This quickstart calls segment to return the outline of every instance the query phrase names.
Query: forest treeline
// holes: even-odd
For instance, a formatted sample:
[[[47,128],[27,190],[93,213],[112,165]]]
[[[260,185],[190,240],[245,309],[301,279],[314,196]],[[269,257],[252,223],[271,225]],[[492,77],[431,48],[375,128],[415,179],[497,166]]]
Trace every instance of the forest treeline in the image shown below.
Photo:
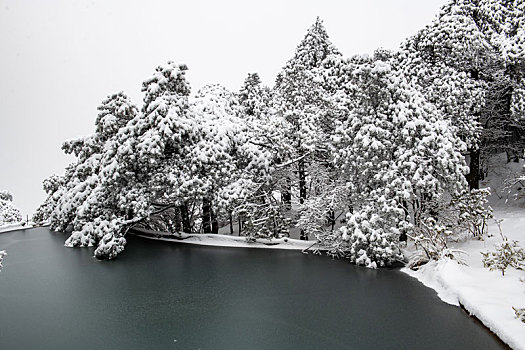
[[[127,230],[137,226],[172,232],[216,232],[224,225],[237,225],[248,240],[287,236],[291,227],[299,227],[303,239],[316,239],[331,255],[350,258],[355,263],[370,267],[385,266],[402,259],[399,242],[412,238],[430,259],[444,250],[448,236],[465,232],[482,235],[491,212],[483,206],[489,193],[478,185],[487,172],[487,158],[495,153],[506,152],[509,161],[516,161],[523,156],[525,129],[525,59],[524,1],[478,0],[453,0],[445,5],[432,23],[404,41],[396,52],[380,49],[371,54],[345,58],[331,42],[321,20],[317,18],[277,77],[273,87],[263,86],[257,73],[249,73],[240,91],[231,92],[219,85],[209,85],[190,95],[190,85],[186,79],[187,65],[170,62],[160,66],[142,84],[143,102],[139,109],[123,92],[112,94],[99,105],[93,135],[65,142],[62,149],[78,159],[67,167],[63,176],[53,175],[43,182],[48,197],[34,216],[35,221],[50,221],[52,230],[73,231],[65,245],[75,247],[94,246],[97,258],[114,258],[124,249]]]

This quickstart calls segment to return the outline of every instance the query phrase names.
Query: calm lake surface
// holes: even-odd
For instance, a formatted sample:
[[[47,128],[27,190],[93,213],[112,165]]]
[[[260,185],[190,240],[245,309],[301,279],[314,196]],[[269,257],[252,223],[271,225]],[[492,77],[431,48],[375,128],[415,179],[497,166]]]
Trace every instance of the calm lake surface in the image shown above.
[[[0,349],[305,349],[502,349],[500,342],[459,308],[442,303],[432,291],[397,270],[371,270],[354,266],[347,261],[291,251],[204,247],[155,241],[130,236],[124,253],[115,261],[98,262],[92,257],[92,249],[73,249],[62,247],[67,236],[42,228],[0,234],[0,249],[7,249],[3,270],[0,274]]]

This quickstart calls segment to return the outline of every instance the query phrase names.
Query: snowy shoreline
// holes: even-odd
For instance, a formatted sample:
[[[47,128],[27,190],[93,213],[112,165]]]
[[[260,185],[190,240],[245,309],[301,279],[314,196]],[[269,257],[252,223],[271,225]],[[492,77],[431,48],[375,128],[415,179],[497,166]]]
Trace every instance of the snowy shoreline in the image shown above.
[[[263,239],[259,238],[254,242],[247,242],[245,236],[235,236],[219,234],[184,234],[186,233],[176,234],[144,229],[134,229],[128,233],[143,238],[164,241],[169,241],[188,244],[208,246],[226,247],[247,248],[269,249],[302,250],[314,249],[317,244],[315,241],[307,241],[289,238],[269,239]]]
[[[481,322],[484,326],[504,343],[514,349],[525,349],[525,325],[515,317],[512,307],[525,307],[525,272],[512,269],[507,270],[504,277],[499,271],[491,271],[483,266],[480,253],[493,249],[494,244],[501,240],[497,226],[493,223],[488,230],[492,236],[481,240],[474,240],[459,243],[454,248],[460,249],[468,253],[463,257],[467,265],[460,265],[455,260],[445,259],[431,262],[423,266],[417,272],[403,267],[401,271],[421,282],[425,286],[436,291],[438,296],[443,302],[463,308],[469,314]],[[289,238],[273,239],[259,239],[255,242],[247,242],[245,237],[217,234],[175,234],[142,229],[136,229],[129,234],[149,239],[207,246],[246,248],[304,250],[316,249],[315,241],[303,241]],[[525,226],[525,217],[522,211],[501,212],[496,212],[496,218],[503,218],[501,225],[504,234],[510,239],[519,240],[521,231]]]
[[[503,277],[500,271],[492,271],[483,267],[481,251],[494,250],[494,244],[501,242],[498,226],[494,223],[489,226],[489,236],[483,240],[473,240],[457,243],[453,248],[462,250],[467,253],[462,257],[467,265],[460,264],[456,261],[445,258],[439,261],[433,261],[423,266],[417,272],[404,267],[401,271],[418,280],[426,286],[435,290],[439,298],[445,302],[463,308],[471,315],[478,319],[504,342],[513,349],[525,349],[525,324],[515,317],[513,307],[525,308],[525,272],[510,267]],[[503,234],[511,240],[520,241],[523,247],[525,228],[525,216],[523,210],[495,211],[495,217],[502,220],[501,225]]]
[[[509,268],[503,277],[499,271],[491,271],[483,266],[480,253],[492,249],[501,239],[497,225],[492,223],[489,228],[490,237],[480,240],[472,240],[457,243],[454,248],[465,251],[464,261],[467,265],[458,264],[456,261],[445,258],[439,261],[431,261],[416,271],[401,267],[401,271],[421,282],[425,286],[434,290],[443,302],[464,308],[466,312],[477,319],[503,342],[513,349],[525,349],[525,325],[515,317],[512,307],[525,308],[525,272]],[[269,239],[258,239],[254,242],[247,242],[246,237],[220,234],[176,234],[143,229],[133,229],[128,234],[148,239],[206,246],[307,251],[318,248],[316,241],[305,241],[291,238]],[[522,236],[525,231],[525,216],[523,210],[506,212],[496,211],[496,217],[503,219],[501,226],[503,234],[513,240],[524,241]],[[34,227],[23,223],[0,226],[0,233],[25,229]]]
[[[0,225],[0,233],[2,233],[19,230],[27,229],[35,227],[33,222],[26,223],[26,221],[21,221],[23,222],[14,223],[12,224]]]

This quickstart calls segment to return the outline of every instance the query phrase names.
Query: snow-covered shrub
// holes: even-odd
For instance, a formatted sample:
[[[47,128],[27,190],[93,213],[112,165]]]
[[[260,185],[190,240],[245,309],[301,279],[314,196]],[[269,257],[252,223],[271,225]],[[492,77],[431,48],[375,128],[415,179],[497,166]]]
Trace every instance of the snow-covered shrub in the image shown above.
[[[465,253],[460,250],[449,248],[448,244],[450,237],[454,237],[454,233],[450,228],[439,222],[434,217],[424,217],[413,230],[414,234],[407,236],[412,239],[417,250],[413,255],[409,257],[407,265],[408,268],[415,270],[426,263],[431,260],[438,260],[442,258],[446,258],[454,260],[461,264],[465,264],[461,255]]]
[[[438,197],[431,201],[427,202],[424,208],[420,211],[419,217],[427,230],[431,226],[435,226],[435,231],[440,232],[442,237],[448,240],[450,239],[459,240],[464,237],[466,232],[471,237],[481,237],[487,233],[488,225],[488,221],[494,218],[492,208],[487,205],[487,197],[490,193],[490,189],[474,189],[454,195],[448,200],[444,196]]]
[[[525,323],[525,308],[520,308],[512,307],[515,313],[515,317],[524,323]]]
[[[3,251],[0,251],[0,273],[2,270],[3,266],[3,262],[4,256],[8,255],[7,254],[5,250],[1,250]]]
[[[401,233],[405,228],[404,213],[394,208],[384,205],[380,208],[373,204],[369,204],[354,212],[347,214],[347,225],[340,228],[341,238],[345,243],[345,252],[351,260],[357,264],[372,268],[390,265],[396,261],[402,261],[402,255],[399,248],[399,237]]]
[[[492,208],[488,204],[487,198],[490,194],[490,188],[485,188],[483,189],[473,189],[469,191],[465,191],[458,195],[454,196],[450,204],[450,212],[454,214],[452,225],[470,232],[473,237],[481,237],[487,233],[489,220],[494,218]]]
[[[520,246],[518,241],[513,240],[509,241],[508,237],[502,235],[502,243],[495,245],[495,251],[482,252],[483,257],[482,260],[484,267],[488,268],[491,270],[500,270],[504,276],[505,270],[509,267],[513,267],[521,270],[525,268],[525,250]]]
[[[454,233],[445,226],[439,223],[433,217],[427,217],[422,219],[414,230],[414,235],[408,235],[408,237],[412,239],[416,248],[424,252],[427,261],[432,260],[438,260],[442,256],[442,252],[447,249],[448,238]]]
[[[17,223],[22,221],[22,216],[19,209],[14,205],[12,201],[13,197],[9,192],[5,191],[0,191],[0,226],[7,224]]]
[[[409,258],[408,266],[415,268],[431,260],[438,260],[445,256],[462,263],[461,251],[452,249],[449,245],[450,242],[456,242],[466,237],[482,237],[487,231],[488,220],[493,218],[492,209],[486,205],[486,198],[490,193],[488,189],[476,189],[469,191],[464,191],[449,198],[445,195],[426,201],[425,205],[416,213],[417,219],[409,238],[413,240],[415,247],[420,251]]]

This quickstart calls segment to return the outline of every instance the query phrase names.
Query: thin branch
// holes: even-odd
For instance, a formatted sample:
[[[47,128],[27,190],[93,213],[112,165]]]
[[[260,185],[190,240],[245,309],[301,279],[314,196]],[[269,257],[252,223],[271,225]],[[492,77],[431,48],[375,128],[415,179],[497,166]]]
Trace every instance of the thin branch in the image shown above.
[[[311,154],[312,154],[312,152],[308,152],[303,155],[295,159],[293,159],[287,162],[280,164],[276,164],[275,167],[277,168],[281,168],[286,167],[292,164],[300,161],[305,158]]]

